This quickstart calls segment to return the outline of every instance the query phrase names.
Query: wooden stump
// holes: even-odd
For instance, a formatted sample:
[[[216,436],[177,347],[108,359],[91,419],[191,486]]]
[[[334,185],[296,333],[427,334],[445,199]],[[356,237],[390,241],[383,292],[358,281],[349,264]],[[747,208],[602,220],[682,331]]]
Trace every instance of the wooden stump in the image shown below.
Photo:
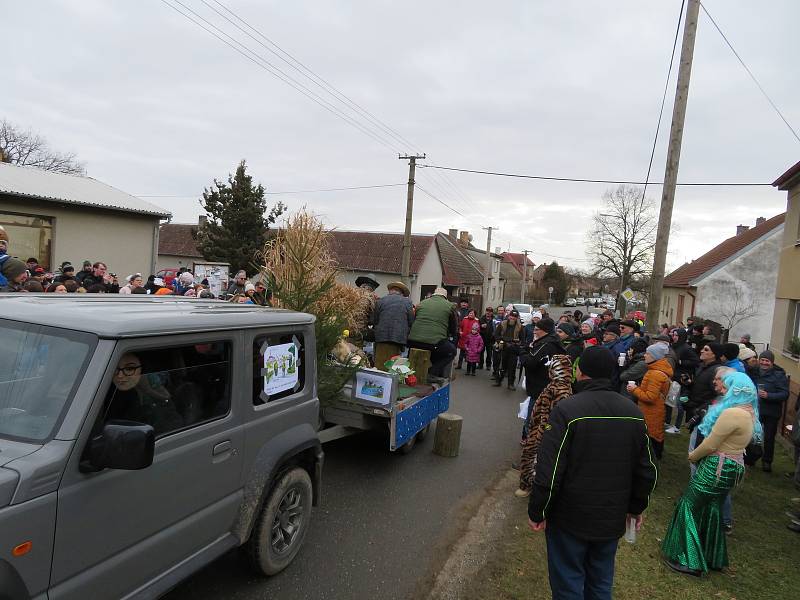
[[[441,413],[437,418],[433,452],[439,455],[447,457],[454,457],[459,455],[460,442],[463,420],[461,416],[451,413]]]
[[[427,383],[428,373],[431,366],[430,351],[416,348],[409,348],[409,365],[412,370],[414,370],[418,382],[423,383]]]

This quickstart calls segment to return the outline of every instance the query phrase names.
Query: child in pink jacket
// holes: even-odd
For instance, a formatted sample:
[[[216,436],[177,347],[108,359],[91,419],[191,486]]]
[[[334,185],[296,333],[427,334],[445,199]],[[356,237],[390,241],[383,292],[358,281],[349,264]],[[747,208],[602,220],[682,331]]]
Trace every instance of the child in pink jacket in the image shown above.
[[[464,348],[466,352],[467,366],[466,375],[476,376],[476,372],[477,364],[480,358],[481,353],[484,347],[483,339],[479,332],[479,327],[478,323],[474,323],[469,334],[464,341]]]

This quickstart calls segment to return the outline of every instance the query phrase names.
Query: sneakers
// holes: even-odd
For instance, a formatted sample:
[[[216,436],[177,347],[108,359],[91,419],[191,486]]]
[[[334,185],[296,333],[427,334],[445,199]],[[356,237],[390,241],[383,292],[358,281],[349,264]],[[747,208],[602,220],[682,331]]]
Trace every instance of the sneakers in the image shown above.
[[[787,517],[788,517],[794,521],[800,523],[800,511],[786,511],[785,513]]]
[[[726,535],[731,535],[733,530],[733,526],[732,523],[723,523],[723,530]]]
[[[676,427],[673,425],[669,425],[669,426],[665,428],[665,433],[676,434],[680,433],[680,429]]]
[[[519,498],[524,498],[530,496],[531,491],[529,490],[517,489],[514,493],[515,496]]]

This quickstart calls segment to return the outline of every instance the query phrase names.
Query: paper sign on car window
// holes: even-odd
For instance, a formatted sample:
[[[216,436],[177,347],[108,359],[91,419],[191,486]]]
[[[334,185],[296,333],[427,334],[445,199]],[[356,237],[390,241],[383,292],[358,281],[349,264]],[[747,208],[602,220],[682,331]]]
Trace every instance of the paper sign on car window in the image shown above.
[[[297,385],[299,378],[299,371],[297,361],[297,346],[293,343],[268,346],[263,356],[264,394],[273,395],[289,389],[293,389]]]

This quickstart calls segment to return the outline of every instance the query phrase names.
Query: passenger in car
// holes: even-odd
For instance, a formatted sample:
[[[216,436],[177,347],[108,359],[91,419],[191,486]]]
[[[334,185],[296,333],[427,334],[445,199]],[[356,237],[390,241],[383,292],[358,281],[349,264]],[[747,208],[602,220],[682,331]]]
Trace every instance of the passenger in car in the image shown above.
[[[180,428],[185,424],[171,400],[169,392],[153,374],[144,374],[141,360],[134,353],[126,353],[120,359],[112,379],[113,385],[111,389],[106,420],[115,419],[123,419],[151,425],[157,435]]]

